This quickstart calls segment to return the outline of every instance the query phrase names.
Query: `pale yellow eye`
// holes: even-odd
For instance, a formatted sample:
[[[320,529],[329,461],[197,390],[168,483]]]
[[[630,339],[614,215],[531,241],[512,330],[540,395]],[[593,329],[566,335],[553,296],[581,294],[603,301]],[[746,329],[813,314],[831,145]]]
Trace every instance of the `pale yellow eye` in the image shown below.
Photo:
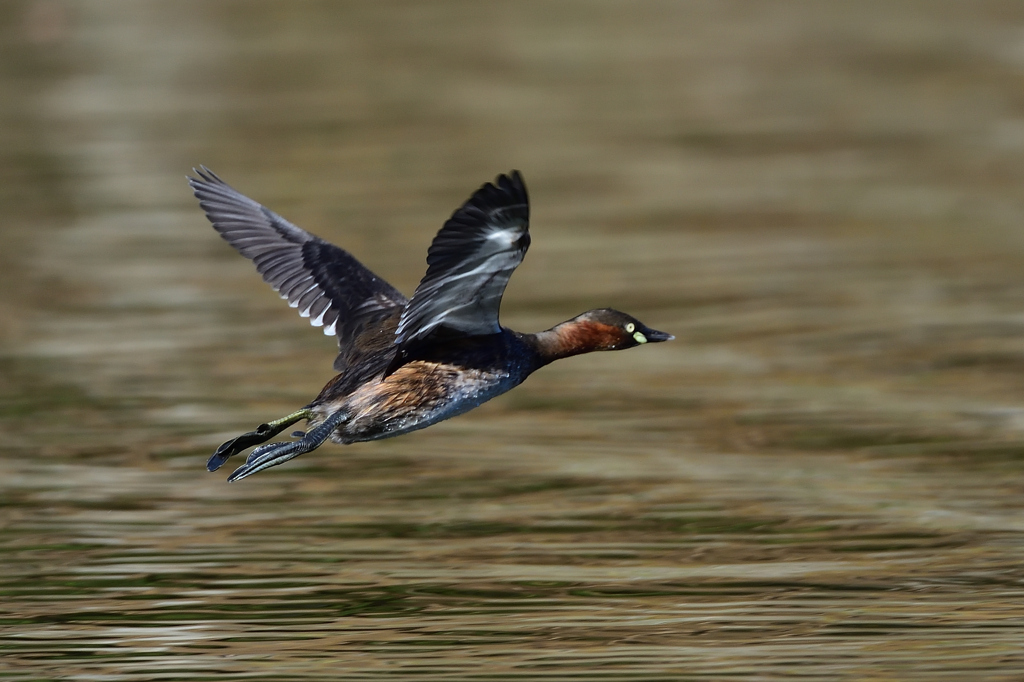
[[[626,332],[629,333],[633,333],[635,329],[635,324],[633,323],[627,323],[625,327]]]

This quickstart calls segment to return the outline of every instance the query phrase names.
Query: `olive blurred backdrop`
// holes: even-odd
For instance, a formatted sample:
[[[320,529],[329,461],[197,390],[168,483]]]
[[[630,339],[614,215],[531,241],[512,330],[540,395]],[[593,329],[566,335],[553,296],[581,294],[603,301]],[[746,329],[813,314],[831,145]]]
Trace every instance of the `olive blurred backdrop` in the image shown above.
[[[1018,2],[179,2],[8,0],[0,5],[0,667],[5,680],[629,679],[1020,679],[1024,668],[1024,6]],[[590,307],[614,306],[678,337],[674,343],[563,361],[475,412],[402,439],[322,450],[235,485],[203,467],[220,441],[306,403],[329,377],[334,343],[299,319],[207,225],[183,179],[199,163],[298,224],[344,247],[408,294],[422,275],[427,244],[446,217],[479,184],[510,168],[522,169],[532,195],[533,248],[506,293],[502,322],[517,329],[540,330]]]

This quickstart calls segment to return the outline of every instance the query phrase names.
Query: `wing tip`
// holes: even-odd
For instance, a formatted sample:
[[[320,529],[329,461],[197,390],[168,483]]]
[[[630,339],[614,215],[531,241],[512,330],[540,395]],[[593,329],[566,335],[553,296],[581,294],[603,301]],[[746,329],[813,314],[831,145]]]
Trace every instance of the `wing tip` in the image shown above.
[[[495,183],[508,192],[520,195],[525,199],[527,198],[527,192],[524,180],[520,171],[516,169],[512,169],[509,173],[496,176]]]
[[[493,182],[484,183],[471,197],[465,206],[474,206],[486,212],[504,208],[506,209],[521,206],[528,210],[529,201],[526,186],[520,171],[513,168],[509,173],[498,174]]]
[[[203,205],[203,202],[208,200],[218,193],[217,190],[223,188],[231,188],[217,174],[204,165],[201,165],[197,168],[193,166],[192,171],[197,177],[186,175],[186,179],[195,197],[199,200],[204,210],[209,214],[208,206]]]
[[[445,228],[460,229],[472,228],[482,222],[486,222],[496,218],[501,221],[520,222],[527,228],[529,221],[529,200],[527,190],[521,174],[518,170],[513,170],[506,174],[499,174],[493,182],[483,183],[451,216],[438,236],[444,234]]]
[[[194,189],[196,185],[213,184],[225,185],[226,183],[215,173],[206,166],[201,164],[197,167],[193,167],[192,171],[198,178],[192,176],[186,175],[186,179]]]

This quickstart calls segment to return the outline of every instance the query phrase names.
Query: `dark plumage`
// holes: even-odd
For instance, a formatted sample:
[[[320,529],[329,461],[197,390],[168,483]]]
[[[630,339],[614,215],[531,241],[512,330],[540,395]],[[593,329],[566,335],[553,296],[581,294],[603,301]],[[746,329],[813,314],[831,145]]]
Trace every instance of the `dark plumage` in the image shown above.
[[[306,418],[312,427],[296,441],[269,444],[256,448],[228,480],[237,480],[319,447],[328,437],[342,444],[391,437],[422,428],[471,409],[521,383],[532,372],[555,359],[597,350],[617,350],[674,337],[647,327],[631,316],[609,309],[591,310],[541,333],[523,334],[502,327],[498,320],[500,302],[509,278],[530,247],[528,195],[517,170],[481,187],[442,227],[428,251],[428,271],[409,300],[345,251],[305,231],[233,189],[204,167],[189,182],[209,220],[224,239],[254,263],[265,281],[327,335],[336,334],[340,350],[333,367],[339,372],[306,407],[222,444],[207,465],[212,472],[237,453],[268,440],[296,422]]]

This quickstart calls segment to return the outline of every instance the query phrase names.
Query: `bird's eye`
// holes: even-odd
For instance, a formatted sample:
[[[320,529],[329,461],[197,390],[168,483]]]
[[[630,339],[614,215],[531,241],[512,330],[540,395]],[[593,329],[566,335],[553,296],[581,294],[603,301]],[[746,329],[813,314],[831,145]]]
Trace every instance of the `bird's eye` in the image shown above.
[[[635,330],[635,324],[631,322],[625,325],[625,331],[628,333],[633,333]]]

